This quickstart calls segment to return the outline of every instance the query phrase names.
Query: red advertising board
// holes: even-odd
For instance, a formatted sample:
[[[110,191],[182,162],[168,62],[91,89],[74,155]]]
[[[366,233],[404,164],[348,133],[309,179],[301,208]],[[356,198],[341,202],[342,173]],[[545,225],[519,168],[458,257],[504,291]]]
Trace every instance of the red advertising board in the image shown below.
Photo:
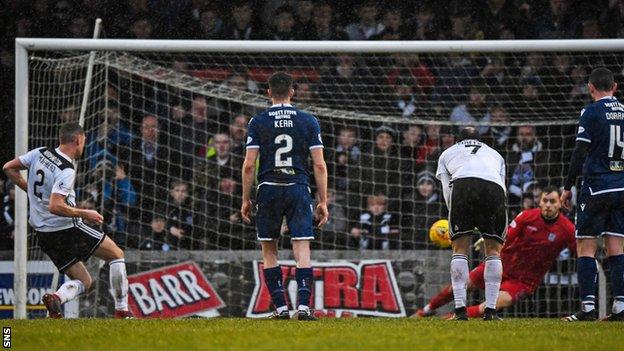
[[[191,261],[134,274],[128,277],[129,287],[129,308],[137,318],[171,318],[192,315],[226,306],[195,262]]]
[[[393,317],[404,317],[406,314],[390,260],[365,260],[356,264],[346,261],[323,262],[313,263],[313,272],[314,282],[310,306],[323,315],[333,317],[376,316]],[[258,318],[268,316],[272,310],[271,297],[264,281],[262,262],[254,261],[254,268],[255,288],[247,312],[247,317]],[[284,279],[283,286],[287,288],[287,300],[291,309],[297,307],[296,296],[296,284],[295,277],[296,265],[294,261],[285,261],[280,263]]]

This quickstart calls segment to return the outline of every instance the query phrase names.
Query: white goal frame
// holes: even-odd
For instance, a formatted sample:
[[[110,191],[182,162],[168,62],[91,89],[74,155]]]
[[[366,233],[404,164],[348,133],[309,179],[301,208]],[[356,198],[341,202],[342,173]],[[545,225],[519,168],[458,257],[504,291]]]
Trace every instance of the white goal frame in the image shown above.
[[[29,77],[28,64],[28,51],[120,51],[143,52],[200,52],[255,53],[414,53],[527,52],[575,52],[624,51],[624,39],[576,40],[500,40],[478,41],[237,41],[215,40],[139,40],[117,39],[16,38],[15,43],[15,123],[15,154],[20,155],[28,152],[28,133],[29,97],[28,81]],[[14,275],[14,319],[26,319],[27,269],[27,193],[17,189],[15,196]],[[602,315],[606,307],[606,301],[600,304]],[[604,292],[601,297],[607,298]]]

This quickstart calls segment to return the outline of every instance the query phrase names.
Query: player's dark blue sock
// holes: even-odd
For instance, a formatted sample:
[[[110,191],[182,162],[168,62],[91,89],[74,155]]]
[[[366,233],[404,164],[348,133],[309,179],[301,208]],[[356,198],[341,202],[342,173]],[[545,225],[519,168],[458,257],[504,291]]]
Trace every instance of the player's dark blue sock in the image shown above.
[[[597,269],[595,259],[592,257],[578,257],[577,266],[579,289],[583,311],[588,312],[595,309],[595,297],[597,286]]]
[[[264,268],[264,276],[267,287],[271,295],[272,301],[278,313],[288,309],[285,300],[284,290],[283,286],[282,273],[280,266],[270,268]]]
[[[614,296],[613,313],[618,313],[624,311],[624,254],[609,257],[609,264],[611,272],[610,276],[613,296]]]
[[[295,274],[298,287],[298,309],[308,310],[309,308],[311,292],[311,287],[313,275],[313,271],[312,268],[297,268]]]

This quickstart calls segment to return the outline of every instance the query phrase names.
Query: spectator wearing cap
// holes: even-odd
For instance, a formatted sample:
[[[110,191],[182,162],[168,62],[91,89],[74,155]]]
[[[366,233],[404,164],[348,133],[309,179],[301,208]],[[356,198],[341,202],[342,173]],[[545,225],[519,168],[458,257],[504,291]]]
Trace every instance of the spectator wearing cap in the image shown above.
[[[400,193],[401,173],[401,160],[398,148],[395,141],[397,133],[394,129],[388,126],[381,126],[375,130],[375,135],[374,144],[370,152],[362,154],[362,172],[363,190],[364,194],[377,194],[382,193],[387,195],[389,199],[389,208],[392,210],[397,210]]]
[[[365,1],[359,5],[357,9],[358,21],[345,27],[345,30],[350,40],[367,40],[373,36],[381,33],[384,29],[383,24],[378,22],[378,8],[375,2],[371,1]]]
[[[442,218],[446,218],[447,213],[445,207],[442,203],[435,175],[429,171],[418,172],[416,185],[415,189],[403,198],[401,213],[402,213],[402,228],[406,228],[402,231],[404,247],[406,249],[423,249],[428,248],[428,230],[433,223]]]
[[[452,111],[450,117],[450,121],[460,125],[475,125],[480,134],[482,135],[488,132],[491,119],[491,115],[487,103],[487,91],[483,85],[473,85],[470,89],[468,102],[457,106]]]

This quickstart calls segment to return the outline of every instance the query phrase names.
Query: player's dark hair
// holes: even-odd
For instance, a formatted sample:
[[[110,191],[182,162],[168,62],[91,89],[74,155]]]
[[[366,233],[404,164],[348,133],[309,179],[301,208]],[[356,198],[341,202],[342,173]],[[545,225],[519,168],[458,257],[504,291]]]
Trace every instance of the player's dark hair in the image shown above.
[[[291,75],[285,72],[280,71],[275,73],[271,75],[268,81],[269,85],[269,89],[271,90],[272,97],[277,98],[284,98],[288,97],[290,89],[292,89],[293,85],[293,79]]]
[[[468,126],[470,127],[465,127],[460,130],[459,133],[458,141],[468,140],[469,139],[476,140],[480,140],[480,135],[477,129],[474,127]]]
[[[550,185],[551,186],[547,186],[542,189],[541,194],[549,194],[553,192],[556,192],[559,197],[561,194],[560,190],[558,187]]]
[[[599,91],[605,92],[609,91],[613,88],[614,82],[614,76],[612,72],[608,68],[604,67],[598,67],[592,71],[589,78],[589,82]]]
[[[66,144],[74,142],[78,136],[85,134],[84,129],[77,123],[73,122],[69,122],[62,125],[62,126],[59,132],[59,138],[61,144]]]

